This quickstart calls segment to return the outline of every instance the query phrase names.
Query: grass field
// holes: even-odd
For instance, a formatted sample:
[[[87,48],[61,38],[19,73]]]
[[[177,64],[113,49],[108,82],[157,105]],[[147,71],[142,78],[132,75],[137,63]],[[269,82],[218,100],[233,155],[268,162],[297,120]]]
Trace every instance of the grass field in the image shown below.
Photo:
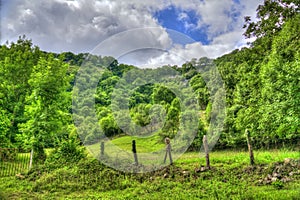
[[[158,151],[164,148],[165,147],[164,143],[162,143],[159,135],[155,135],[148,137],[144,138],[131,136],[127,136],[119,137],[115,139],[111,140],[106,140],[105,143],[105,150],[108,154],[112,154],[116,153],[114,148],[119,148],[121,152],[122,151],[126,151],[131,152],[132,148],[132,140],[136,140],[136,147],[138,152],[141,153],[145,153]],[[93,145],[87,146],[87,148],[91,154],[96,154],[100,152],[100,143],[98,143]]]
[[[164,166],[164,159],[166,152],[166,145],[158,134],[143,138],[132,136],[124,136],[115,138],[108,140],[103,140],[105,148],[104,149],[105,156],[100,158],[100,150],[101,142],[92,145],[86,146],[87,150],[91,156],[95,158],[100,159],[108,165],[122,171],[128,171],[128,165],[129,165],[135,162],[133,157],[132,148],[132,141],[135,140],[139,164],[145,165],[145,169],[141,171],[143,172],[150,171],[154,169],[159,169]],[[177,160],[184,152],[188,146],[186,143],[178,140],[172,140],[172,156],[173,160]],[[126,165],[125,166],[121,166],[120,162],[121,163]]]
[[[172,165],[157,171],[141,174],[134,174],[119,172],[102,165],[96,160],[88,158],[77,163],[68,165],[54,169],[48,169],[44,167],[38,168],[33,170],[23,178],[17,177],[0,178],[0,199],[116,199],[275,199],[299,199],[300,195],[300,152],[284,150],[273,150],[271,151],[254,151],[256,165],[250,167],[248,152],[228,151],[223,151],[211,152],[210,156],[212,168],[211,170],[198,171],[205,163],[205,158],[198,153],[194,152],[185,153]],[[269,183],[264,181],[268,175],[276,173],[280,173],[282,177],[288,176],[290,180],[285,182],[283,178]],[[286,164],[282,161],[289,157],[294,161]]]

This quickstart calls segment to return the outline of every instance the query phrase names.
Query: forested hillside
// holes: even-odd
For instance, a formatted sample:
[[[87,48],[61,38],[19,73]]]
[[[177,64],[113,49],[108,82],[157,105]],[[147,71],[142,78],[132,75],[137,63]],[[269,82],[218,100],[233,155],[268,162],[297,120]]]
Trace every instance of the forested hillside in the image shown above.
[[[249,47],[235,50],[231,53],[215,59],[201,58],[196,58],[180,66],[161,66],[157,69],[150,69],[138,70],[138,66],[131,66],[119,63],[114,58],[85,54],[76,55],[70,52],[60,54],[43,52],[29,40],[23,37],[17,41],[0,46],[0,137],[1,147],[11,147],[34,148],[41,152],[39,156],[43,158],[43,149],[47,147],[58,147],[62,142],[70,141],[79,145],[78,138],[83,138],[80,143],[89,144],[95,144],[104,135],[110,137],[122,134],[122,130],[116,122],[115,115],[111,109],[111,97],[115,87],[122,78],[131,76],[131,88],[132,94],[128,97],[130,118],[133,122],[142,127],[149,125],[149,130],[145,132],[129,129],[139,134],[144,135],[154,132],[161,136],[162,141],[167,136],[171,138],[175,136],[179,127],[181,116],[181,103],[171,90],[156,83],[143,84],[145,74],[161,75],[171,69],[187,80],[198,100],[199,111],[198,135],[190,149],[199,148],[200,144],[199,139],[206,133],[211,117],[212,98],[205,81],[205,74],[199,72],[199,69],[208,69],[212,66],[216,66],[222,77],[226,90],[226,115],[224,127],[217,145],[218,148],[238,148],[244,146],[245,141],[244,136],[245,129],[249,130],[257,148],[264,148],[299,145],[300,137],[300,48],[299,39],[300,21],[299,10],[286,6],[278,7],[279,4],[266,3],[265,7],[260,7],[258,11],[259,21],[254,23],[246,17],[246,37],[254,36],[258,38]],[[88,118],[72,116],[72,95],[75,82],[90,82],[93,77],[88,72],[85,78],[75,80],[76,74],[81,66],[88,70],[90,65],[102,70],[101,80],[97,80],[97,89],[95,93],[95,105],[98,121],[92,121]],[[152,123],[151,114],[157,118],[164,117],[163,129],[155,130],[159,122]],[[273,9],[278,9],[282,16],[278,15],[272,16],[264,9],[269,7]],[[83,101],[81,106],[82,112],[90,112],[88,102]],[[165,113],[156,113],[154,105],[160,105],[165,109]],[[90,129],[89,123],[99,123],[101,129]],[[83,126],[74,127],[74,120]],[[78,136],[77,128],[83,129],[79,132],[85,134]],[[135,69],[135,73],[126,73]]]

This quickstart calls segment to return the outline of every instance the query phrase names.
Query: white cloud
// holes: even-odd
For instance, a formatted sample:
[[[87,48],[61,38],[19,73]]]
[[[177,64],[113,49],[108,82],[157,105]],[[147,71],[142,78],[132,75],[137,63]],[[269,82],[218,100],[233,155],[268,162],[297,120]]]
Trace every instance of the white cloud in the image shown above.
[[[181,14],[180,12],[177,19],[181,21],[184,20],[188,20],[189,18],[189,17],[185,12],[181,12]]]
[[[167,52],[165,52],[156,57],[153,57],[147,60],[148,61],[141,66],[146,67],[157,67],[170,64],[171,65],[179,65],[179,66],[186,62],[191,60],[194,58],[208,57],[209,58],[215,58],[225,53],[229,53],[232,49],[232,45],[228,44],[221,44],[203,45],[198,42],[194,42],[196,43],[188,44],[183,46],[179,45],[176,45],[171,49]]]
[[[201,20],[198,21],[198,27],[200,28],[203,26],[209,26],[208,29],[209,37],[210,39],[215,36],[225,32],[229,31],[229,27],[232,22],[232,18],[226,13],[230,12],[232,6],[234,5],[231,0],[225,0],[221,1],[217,0],[210,0],[199,4],[197,8],[197,13],[201,16]]]
[[[240,0],[240,4],[233,3],[233,0],[207,0],[203,1],[189,0],[174,0],[170,1],[146,0],[121,1],[113,0],[53,0],[49,1],[31,0],[12,0],[7,3],[6,9],[2,18],[1,42],[3,43],[7,40],[14,40],[20,35],[26,34],[36,44],[44,50],[59,52],[63,51],[84,52],[90,51],[101,42],[105,41],[106,48],[98,51],[102,54],[123,55],[122,58],[127,61],[137,59],[131,63],[154,65],[170,62],[170,64],[181,63],[192,58],[198,58],[203,56],[216,57],[221,55],[246,44],[246,41],[242,35],[243,16],[248,15],[254,17],[256,7],[263,0]],[[153,13],[166,8],[171,5],[181,9],[178,19],[184,21],[186,30],[207,27],[208,32],[208,36],[212,43],[207,46],[203,46],[200,42],[196,42],[181,46],[172,44],[173,37],[158,22],[158,20],[153,17]],[[197,25],[188,23],[189,17],[186,12],[191,10],[198,14],[199,19]],[[155,47],[158,51],[146,50],[138,50],[140,46],[141,48],[147,47],[151,48]],[[140,53],[129,53],[126,60],[126,50],[135,50]],[[168,50],[173,53],[167,53],[160,50]],[[138,31],[130,32],[131,28]],[[234,15],[240,15],[237,19]],[[146,27],[156,27],[151,29]],[[181,41],[185,40],[181,37]]]
[[[149,11],[132,9],[130,4],[108,1],[85,0],[71,1],[51,1],[25,0],[11,9],[3,19],[3,24],[9,24],[10,28],[2,27],[2,36],[4,40],[11,40],[16,38],[20,35],[25,34],[43,49],[54,51],[72,51],[77,52],[90,50],[100,42],[114,34],[134,28],[153,26],[158,26],[157,20],[153,18]]]

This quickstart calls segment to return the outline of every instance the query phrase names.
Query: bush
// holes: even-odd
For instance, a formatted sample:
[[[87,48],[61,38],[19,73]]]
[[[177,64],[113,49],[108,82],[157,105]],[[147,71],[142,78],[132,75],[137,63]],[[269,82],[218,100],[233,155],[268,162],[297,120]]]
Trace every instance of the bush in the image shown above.
[[[8,161],[12,161],[16,158],[17,152],[17,150],[15,149],[0,149],[0,162],[1,160]]]
[[[45,166],[51,166],[55,165],[62,166],[66,164],[70,164],[75,163],[82,159],[82,158],[86,157],[86,155],[84,151],[84,147],[79,146],[79,141],[78,143],[77,139],[71,138],[71,139],[63,141],[60,146],[53,151],[51,153],[48,157],[45,164],[47,165]]]

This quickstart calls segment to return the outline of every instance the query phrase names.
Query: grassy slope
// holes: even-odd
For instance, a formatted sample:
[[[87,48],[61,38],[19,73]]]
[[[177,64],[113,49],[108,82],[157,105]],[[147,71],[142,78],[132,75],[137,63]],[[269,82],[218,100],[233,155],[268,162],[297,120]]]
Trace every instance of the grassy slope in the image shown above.
[[[199,157],[199,153],[186,153],[171,166],[159,171],[151,173],[134,175],[130,174],[125,174],[108,169],[94,162],[85,162],[71,166],[67,166],[38,176],[36,180],[32,174],[26,179],[20,180],[14,177],[0,179],[0,197],[9,199],[72,199],[76,198],[85,199],[180,199],[197,199],[201,198],[206,199],[299,199],[300,195],[300,174],[293,177],[293,181],[282,184],[282,188],[274,184],[258,184],[258,181],[266,176],[272,168],[272,162],[282,161],[286,158],[292,158],[299,159],[299,152],[287,151],[259,151],[255,152],[257,167],[249,167],[248,162],[248,156],[247,152],[222,151],[211,153],[212,170],[199,173],[193,171],[205,163],[205,158]],[[300,172],[299,167],[292,170]]]
[[[152,136],[143,138],[139,137],[129,136],[118,137],[118,138],[112,140],[112,144],[117,146],[122,149],[130,152],[132,147],[132,140],[136,140],[136,147],[138,152],[142,153],[149,152],[153,152],[161,149],[165,147],[164,143],[160,140],[160,136],[158,135],[154,135]],[[100,150],[100,143],[98,143],[87,147],[91,152],[96,152]],[[105,151],[110,152],[110,147],[107,141],[105,144]]]

